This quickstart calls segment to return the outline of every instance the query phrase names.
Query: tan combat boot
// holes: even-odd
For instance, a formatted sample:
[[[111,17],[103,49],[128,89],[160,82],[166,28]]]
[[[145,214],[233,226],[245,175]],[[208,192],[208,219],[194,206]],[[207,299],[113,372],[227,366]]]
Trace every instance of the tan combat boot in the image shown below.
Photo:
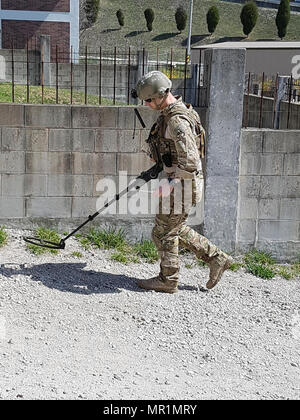
[[[143,280],[145,279],[138,280],[137,285],[141,288],[148,290],[154,290],[158,292],[172,293],[176,293],[178,290],[177,285],[178,287],[178,282],[176,281],[162,281],[162,279],[158,276],[152,278]]]
[[[216,286],[225,270],[228,269],[233,262],[233,259],[228,255],[223,252],[220,253],[220,254],[214,257],[212,257],[208,264],[210,268],[210,276],[209,280],[206,285],[207,289],[211,289]]]

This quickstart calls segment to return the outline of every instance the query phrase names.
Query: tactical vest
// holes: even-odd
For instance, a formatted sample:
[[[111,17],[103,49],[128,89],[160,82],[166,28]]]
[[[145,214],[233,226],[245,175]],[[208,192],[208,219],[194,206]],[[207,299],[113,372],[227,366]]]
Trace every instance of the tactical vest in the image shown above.
[[[199,115],[190,104],[186,104],[186,108],[182,106],[182,102],[176,106],[176,104],[168,111],[167,115],[160,115],[157,121],[152,127],[149,138],[155,145],[161,156],[167,154],[171,155],[172,164],[175,165],[178,163],[178,157],[174,139],[165,139],[165,133],[170,119],[175,116],[179,116],[188,121],[195,136],[195,141],[199,152],[199,156],[202,160],[205,155],[205,131],[201,124]]]

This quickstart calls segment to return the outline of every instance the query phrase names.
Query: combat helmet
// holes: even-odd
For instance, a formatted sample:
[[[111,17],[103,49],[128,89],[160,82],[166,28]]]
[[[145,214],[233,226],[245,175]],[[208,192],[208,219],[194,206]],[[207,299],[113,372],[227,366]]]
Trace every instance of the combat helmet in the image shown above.
[[[172,86],[172,83],[170,79],[160,71],[151,71],[142,77],[137,84],[136,91],[136,96],[142,100],[146,100],[152,98],[163,98],[170,90]]]

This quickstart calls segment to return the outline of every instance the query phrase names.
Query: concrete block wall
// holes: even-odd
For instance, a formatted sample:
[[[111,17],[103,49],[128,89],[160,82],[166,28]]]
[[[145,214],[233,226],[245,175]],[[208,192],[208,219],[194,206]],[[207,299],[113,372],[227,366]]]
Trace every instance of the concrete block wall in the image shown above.
[[[118,171],[126,171],[133,178],[153,164],[141,150],[148,130],[142,130],[137,120],[134,139],[134,113],[132,107],[95,107],[0,104],[0,224],[13,227],[31,228],[42,223],[50,226],[54,226],[66,231],[97,210],[97,203],[100,193],[97,189],[97,182],[107,177],[115,182],[118,189]],[[153,219],[149,214],[138,214],[133,217],[126,214],[119,216],[104,214],[95,219],[94,224],[115,224],[129,230],[129,234],[138,238],[150,235]],[[140,111],[148,129],[153,123],[157,115],[142,106]],[[149,191],[139,193],[142,200]]]
[[[245,126],[247,121],[246,110],[246,105],[247,99],[248,101],[248,127],[259,127],[260,110],[260,106],[261,98],[255,95],[249,95],[248,99],[246,94],[244,98],[244,103],[243,126]],[[264,97],[262,103],[262,128],[273,128],[274,106],[274,99],[272,98]],[[296,129],[300,130],[300,104],[291,102],[290,106],[289,117],[289,121],[288,128],[296,130]],[[283,130],[287,128],[287,123],[289,103],[285,101],[281,101],[280,105],[279,116],[279,129]]]
[[[300,250],[300,131],[293,130],[243,129],[241,139],[238,214],[237,250],[244,252],[253,247],[271,252],[280,261],[290,260],[299,258]]]

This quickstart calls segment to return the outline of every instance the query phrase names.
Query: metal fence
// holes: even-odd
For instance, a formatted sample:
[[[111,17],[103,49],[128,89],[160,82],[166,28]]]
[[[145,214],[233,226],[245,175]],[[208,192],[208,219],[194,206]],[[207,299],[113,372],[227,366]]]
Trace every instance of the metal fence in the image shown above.
[[[47,57],[36,40],[27,43],[26,49],[15,48],[13,42],[9,50],[0,50],[0,56],[4,57],[5,62],[0,65],[5,66],[5,77],[0,80],[0,89],[6,88],[6,101],[27,103],[86,104],[99,105],[103,104],[126,105],[137,103],[131,96],[131,91],[136,85],[138,79],[144,74],[152,70],[160,70],[173,81],[173,93],[182,96],[185,101],[190,102],[197,106],[202,106],[200,95],[200,66],[191,64],[187,59],[187,50],[183,51],[183,61],[175,61],[172,48],[168,53],[161,53],[158,48],[154,53],[149,53],[144,49],[140,51],[135,51],[129,47],[126,51],[116,47],[109,51],[100,48],[97,50],[86,47],[78,53],[71,51],[62,51],[58,46],[52,47]]]
[[[259,74],[249,73],[245,75],[244,107],[243,124],[245,128],[250,127],[284,129],[300,129],[300,80],[293,79],[293,76],[267,75],[265,73]]]

